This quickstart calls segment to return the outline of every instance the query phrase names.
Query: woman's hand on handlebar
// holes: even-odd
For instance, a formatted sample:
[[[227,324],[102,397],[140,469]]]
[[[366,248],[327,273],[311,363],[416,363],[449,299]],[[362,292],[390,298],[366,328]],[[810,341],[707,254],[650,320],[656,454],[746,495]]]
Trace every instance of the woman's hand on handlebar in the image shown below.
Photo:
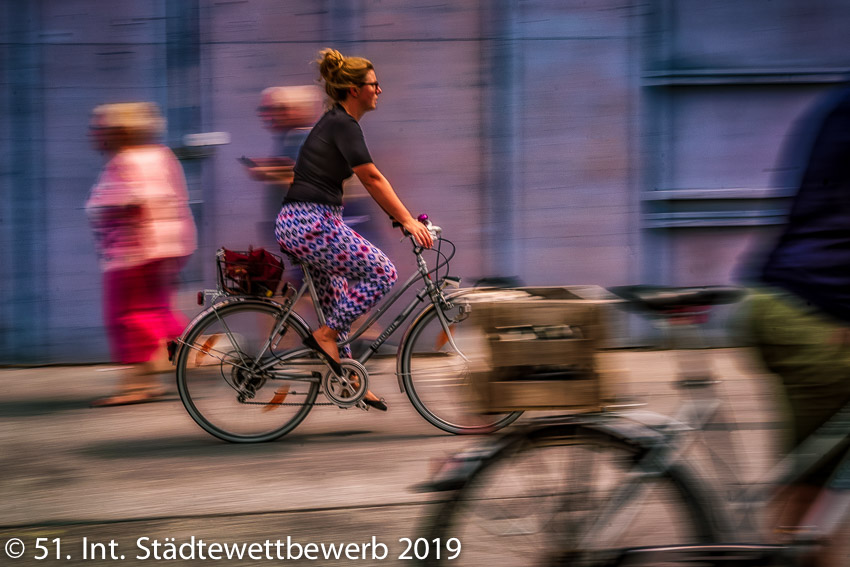
[[[427,215],[421,215],[419,219],[414,220],[412,217],[406,223],[402,223],[390,217],[393,227],[399,227],[405,236],[411,236],[419,247],[431,248],[433,244],[434,235],[431,231],[431,227],[430,223],[427,219]]]
[[[416,243],[420,246],[426,248],[431,248],[433,244],[433,237],[427,226],[418,220],[411,218],[408,222],[402,223],[402,227],[406,234],[410,234]]]

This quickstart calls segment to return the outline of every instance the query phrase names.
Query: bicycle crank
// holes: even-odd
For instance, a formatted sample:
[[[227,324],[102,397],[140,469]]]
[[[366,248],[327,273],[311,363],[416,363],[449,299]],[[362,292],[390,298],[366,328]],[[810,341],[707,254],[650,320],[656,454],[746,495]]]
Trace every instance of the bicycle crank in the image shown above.
[[[368,390],[368,370],[359,362],[352,359],[341,360],[342,376],[337,376],[329,370],[322,378],[322,386],[325,396],[336,405],[341,408],[349,408],[358,404]]]

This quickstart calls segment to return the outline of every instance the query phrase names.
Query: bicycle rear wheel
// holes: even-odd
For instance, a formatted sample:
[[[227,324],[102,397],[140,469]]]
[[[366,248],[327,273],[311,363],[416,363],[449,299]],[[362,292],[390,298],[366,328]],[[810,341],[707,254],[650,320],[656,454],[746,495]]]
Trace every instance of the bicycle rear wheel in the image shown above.
[[[291,358],[302,349],[302,340],[308,333],[306,326],[295,316],[289,316],[284,324],[279,324],[286,311],[275,303],[258,300],[245,300],[215,308],[200,320],[186,333],[176,362],[178,391],[188,413],[207,432],[228,442],[261,442],[276,439],[294,429],[310,411],[319,391],[319,379],[313,372],[318,362],[306,356],[299,361]]]
[[[704,498],[698,495],[695,483],[675,468],[658,475],[641,474],[637,465],[643,449],[611,435],[576,424],[559,424],[530,430],[526,433],[516,434],[483,464],[451,498],[437,507],[426,527],[427,541],[444,545],[438,560],[435,548],[423,563],[430,566],[450,565],[457,566],[540,566],[544,565],[601,566],[618,565],[622,558],[621,550],[645,545],[708,544],[716,541]],[[446,550],[458,547],[450,538],[456,538],[462,546],[460,555],[452,560]],[[652,565],[679,565],[663,561]]]
[[[478,434],[494,432],[514,422],[523,412],[516,412],[484,415],[480,413],[477,396],[470,381],[470,362],[462,357],[450,344],[439,320],[436,307],[432,304],[424,309],[411,326],[400,349],[398,368],[407,394],[416,411],[437,428],[455,434]],[[462,303],[445,312],[454,339],[458,341],[460,350],[464,351],[463,334],[456,331],[464,324],[466,316]]]

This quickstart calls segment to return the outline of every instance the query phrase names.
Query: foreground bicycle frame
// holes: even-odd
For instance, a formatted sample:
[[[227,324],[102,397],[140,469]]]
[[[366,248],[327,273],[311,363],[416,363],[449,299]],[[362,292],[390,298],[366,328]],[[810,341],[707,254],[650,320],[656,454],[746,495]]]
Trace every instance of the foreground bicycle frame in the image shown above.
[[[443,357],[466,363],[467,359],[454,340],[454,328],[467,317],[469,308],[467,303],[474,294],[489,291],[485,289],[461,289],[446,294],[446,287],[459,286],[460,280],[447,274],[434,280],[431,275],[446,267],[454,252],[454,245],[441,237],[441,229],[431,226],[437,243],[437,266],[430,270],[422,254],[425,250],[414,243],[413,252],[417,261],[417,270],[402,286],[397,286],[369,316],[362,326],[340,345],[352,344],[394,305],[400,297],[419,281],[424,285],[374,342],[356,359],[342,359],[343,376],[337,376],[307,348],[300,341],[313,330],[293,308],[305,295],[310,295],[319,325],[326,321],[319,304],[310,268],[301,264],[304,276],[302,285],[297,290],[286,284],[281,298],[226,294],[220,274],[217,289],[203,291],[204,299],[211,299],[212,305],[194,318],[178,341],[173,359],[177,368],[178,390],[185,407],[199,425],[213,435],[230,442],[260,442],[275,439],[289,432],[304,419],[316,402],[320,387],[330,404],[343,408],[358,407],[366,409],[362,399],[368,389],[369,375],[365,365],[385,342],[415,313],[422,303],[428,303],[415,317],[402,338],[397,353],[396,372],[400,391],[406,394],[415,408],[425,419],[442,430],[456,434],[490,433],[517,420],[521,412],[495,415],[483,419],[470,413],[473,423],[460,422],[453,416],[446,416],[417,390],[418,377],[412,365],[418,348],[436,328],[444,338]],[[210,376],[217,365],[221,380],[233,391],[224,393],[245,408],[255,405],[299,406],[297,413],[281,426],[255,432],[229,431],[229,425],[216,424],[218,417],[201,408],[187,384],[192,367],[189,358],[205,356]],[[266,317],[274,323],[247,356],[239,343],[250,341],[228,325],[227,318],[252,311],[257,319]],[[259,399],[257,390],[275,381],[300,384],[308,389],[305,395],[288,387],[281,397],[283,402]],[[225,337],[224,347],[203,344],[204,330],[213,328]],[[233,408],[226,418],[235,426],[238,418],[230,416],[239,410]],[[441,250],[444,242],[451,246],[451,255],[444,255]],[[461,374],[444,367],[442,374]],[[285,346],[287,332],[295,340]],[[297,396],[304,398],[300,403],[290,401]],[[446,376],[456,380],[464,376]],[[436,320],[438,326],[428,327]]]
[[[624,482],[609,494],[591,518],[574,525],[576,532],[563,535],[563,547],[551,557],[549,565],[599,566],[606,565],[740,565],[765,566],[794,565],[793,558],[838,530],[848,509],[841,504],[827,513],[817,533],[800,531],[787,545],[758,544],[757,512],[776,488],[792,484],[833,451],[846,449],[850,423],[849,405],[805,443],[781,461],[762,480],[744,487],[731,504],[722,497],[725,489],[703,476],[681,456],[700,430],[678,420],[647,411],[617,411],[570,417],[535,418],[481,446],[451,457],[424,490],[448,493],[448,499],[439,506],[426,525],[427,539],[459,535],[459,526],[453,522],[462,507],[487,497],[476,492],[468,497],[465,492],[478,489],[475,482],[492,482],[485,476],[490,467],[505,465],[519,453],[560,446],[588,446],[628,448],[634,460]],[[618,547],[619,538],[640,513],[645,489],[652,482],[670,483],[680,494],[697,541],[686,544],[664,544]],[[563,512],[582,491],[581,480],[573,477],[570,489],[560,494],[546,494],[555,502],[545,507]],[[850,454],[846,454],[831,484],[847,489]],[[517,534],[516,525],[529,520],[514,513],[512,530],[501,535],[503,541]],[[686,410],[696,414],[708,408],[692,405]],[[541,507],[529,506],[528,515],[539,514]],[[516,506],[505,499],[505,507],[515,512]],[[443,565],[436,561],[424,561],[428,565]],[[525,498],[533,499],[529,488]],[[595,480],[587,477],[584,481],[589,484]],[[490,503],[492,510],[499,504]]]

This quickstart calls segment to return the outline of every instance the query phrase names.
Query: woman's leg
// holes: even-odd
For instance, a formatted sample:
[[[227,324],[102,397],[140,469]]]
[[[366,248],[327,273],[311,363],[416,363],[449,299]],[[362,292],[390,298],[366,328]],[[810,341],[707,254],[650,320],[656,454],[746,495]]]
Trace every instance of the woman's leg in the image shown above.
[[[277,221],[276,235],[282,247],[315,269],[315,286],[327,324],[316,331],[313,336],[325,352],[336,354],[336,342],[345,339],[353,321],[377,303],[393,285],[398,277],[394,266],[385,254],[342,222],[341,209],[302,204],[290,204],[283,207]],[[367,391],[366,400],[379,401],[373,393]],[[350,357],[350,347],[346,346],[339,355]]]
[[[328,317],[348,293],[348,281],[344,277],[329,274],[323,271],[317,270],[314,279],[314,283],[322,312]],[[348,335],[348,328],[333,327],[334,333],[332,337],[335,343],[346,340]],[[347,345],[339,348],[339,355],[346,358],[350,357],[350,349]],[[334,352],[333,348],[327,352]],[[326,341],[331,339],[323,337]],[[328,337],[332,336],[329,334],[325,333]]]
[[[371,309],[391,288],[397,279],[397,273],[393,264],[383,252],[342,222],[341,217],[333,217],[329,222],[329,230],[325,243],[326,247],[319,261],[321,268],[331,276],[332,285],[339,290],[339,297],[334,307],[328,314],[327,320],[330,327],[341,331],[349,329],[354,320]],[[347,286],[338,282],[347,282]]]
[[[283,208],[278,218],[277,233],[279,241],[284,248],[316,269],[316,288],[329,327],[340,333],[340,337],[344,339],[353,321],[372,307],[388,292],[398,277],[395,267],[383,252],[342,222],[341,208],[299,204],[291,204]]]

